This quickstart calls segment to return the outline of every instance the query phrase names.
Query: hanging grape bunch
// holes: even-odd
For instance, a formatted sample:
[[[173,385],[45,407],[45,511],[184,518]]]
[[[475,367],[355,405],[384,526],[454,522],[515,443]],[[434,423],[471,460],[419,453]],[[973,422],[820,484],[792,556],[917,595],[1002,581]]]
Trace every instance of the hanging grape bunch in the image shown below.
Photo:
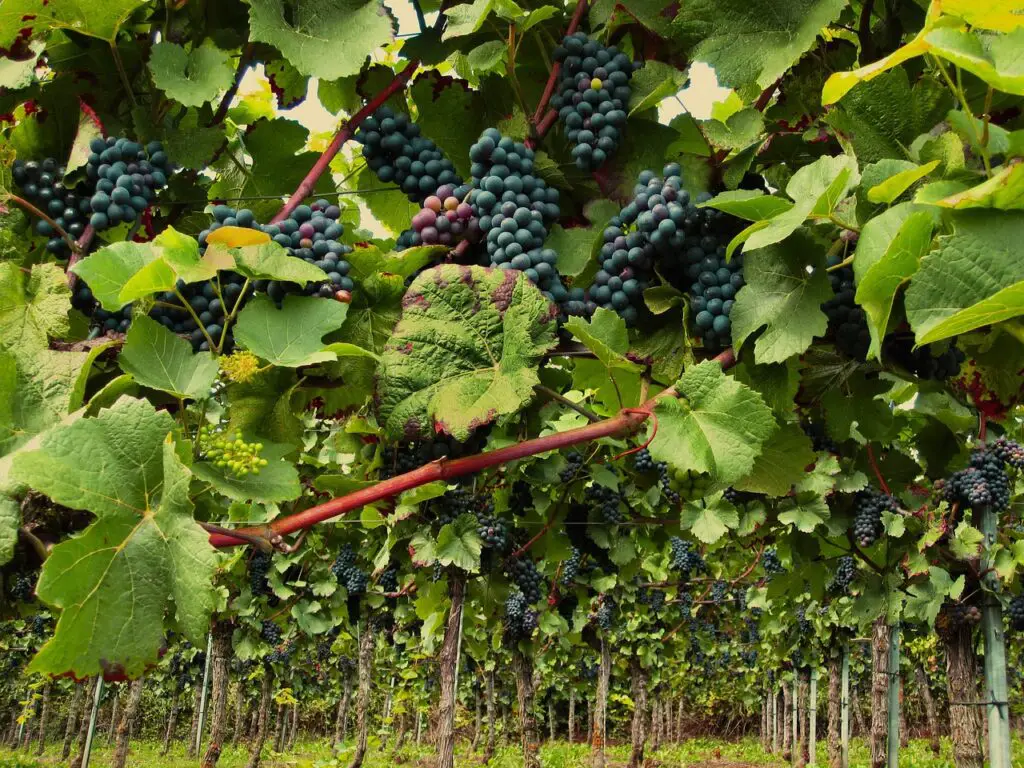
[[[946,501],[959,504],[965,508],[976,510],[990,507],[996,511],[1004,510],[1009,506],[1011,491],[1011,483],[1006,471],[1004,460],[1000,454],[1010,455],[1004,446],[997,450],[978,449],[971,452],[970,466],[953,474],[945,483],[943,491]]]
[[[381,182],[397,184],[412,202],[421,203],[444,185],[460,186],[462,182],[451,163],[431,140],[421,136],[419,126],[402,113],[397,114],[387,106],[382,106],[361,124],[353,138],[364,146],[362,152],[370,169],[374,171]]]
[[[827,262],[830,269],[828,276],[834,296],[821,306],[827,316],[829,333],[834,337],[835,343],[840,352],[857,360],[865,360],[871,341],[865,313],[855,302],[856,289],[854,272],[851,266],[838,266],[843,261],[839,254],[829,256]]]
[[[1007,615],[1011,628],[1017,631],[1024,631],[1024,596],[1016,596],[1010,602],[1007,611]]]
[[[706,571],[707,567],[704,560],[692,542],[676,537],[670,537],[670,567],[679,573],[681,581],[685,582],[689,580],[692,575]]]
[[[237,477],[244,477],[249,474],[258,475],[263,467],[267,467],[268,461],[260,456],[264,444],[257,442],[251,443],[244,440],[240,431],[233,436],[209,425],[202,425],[199,430],[197,440],[200,455],[206,460]]]
[[[154,199],[156,191],[166,186],[170,168],[169,160],[160,142],[152,141],[144,147],[139,143],[127,138],[108,137],[107,139],[95,138],[90,143],[90,153],[86,168],[87,178],[96,185],[89,202],[92,213],[89,222],[98,232],[123,222],[133,223]]]
[[[65,168],[52,158],[46,158],[41,162],[16,160],[12,167],[13,183],[19,187],[24,198],[48,215],[73,238],[81,237],[91,210],[87,193],[81,193],[64,185]],[[49,238],[46,247],[48,252],[64,260],[70,253],[70,247],[49,222],[41,219],[35,223],[35,231],[38,235]]]
[[[892,496],[870,489],[857,492],[854,508],[853,534],[858,544],[863,547],[871,546],[879,539],[884,531],[883,512],[900,513],[900,507],[898,501]]]
[[[529,607],[529,601],[520,591],[514,591],[507,599],[505,604],[504,631],[506,641],[511,644],[523,639],[529,639],[538,625],[538,613]]]
[[[578,168],[585,171],[598,169],[617,149],[626,120],[631,91],[629,84],[635,67],[632,61],[614,46],[606,47],[581,31],[565,37],[553,53],[554,59],[562,64],[561,77],[556,93],[552,96],[551,105],[558,113],[567,130],[566,137],[573,146],[572,155]]]
[[[480,231],[484,234],[490,266],[522,271],[562,313],[563,317],[578,315],[588,317],[595,308],[580,288],[566,289],[556,268],[558,255],[554,250],[542,248],[548,234],[547,226],[557,220],[560,215],[558,191],[533,175],[534,153],[523,144],[501,135],[495,128],[486,129],[470,150],[474,188],[468,200],[479,216]]]
[[[331,571],[337,580],[346,590],[350,596],[362,594],[366,589],[369,582],[369,575],[357,567],[355,551],[350,544],[344,544],[331,567]]]
[[[856,576],[856,565],[853,556],[843,556],[839,558],[834,576],[827,586],[828,591],[834,594],[843,594],[847,593]]]

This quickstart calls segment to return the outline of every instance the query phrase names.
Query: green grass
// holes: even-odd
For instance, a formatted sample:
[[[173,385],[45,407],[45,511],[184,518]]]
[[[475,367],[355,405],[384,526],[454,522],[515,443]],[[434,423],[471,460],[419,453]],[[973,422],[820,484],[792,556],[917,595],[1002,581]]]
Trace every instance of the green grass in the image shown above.
[[[648,750],[647,755],[661,768],[700,768],[705,765],[738,768],[742,766],[785,766],[785,761],[765,754],[756,740],[748,739],[737,742],[724,742],[716,739],[700,738],[665,746],[656,752]],[[343,752],[340,760],[333,760],[325,741],[300,743],[293,754],[277,754],[265,749],[263,765],[269,768],[345,768],[349,751]],[[159,755],[159,743],[155,741],[139,741],[132,744],[128,765],[150,768],[194,768],[199,761],[186,758],[184,744],[177,744],[165,758]],[[374,744],[365,763],[365,768],[394,768],[401,766],[428,768],[433,764],[431,747],[408,745],[397,755],[389,748],[383,752]],[[585,745],[556,742],[542,745],[541,761],[544,768],[586,768],[589,764],[589,748]],[[954,764],[948,740],[943,740],[940,756],[934,756],[925,740],[913,740],[908,748],[901,751],[900,764],[917,768],[952,768]],[[42,758],[29,757],[21,752],[0,748],[0,768],[49,768],[59,764],[59,745],[51,745]],[[491,765],[495,768],[518,768],[523,764],[518,747],[504,746],[499,748]],[[243,768],[248,757],[243,747],[227,747],[219,764],[225,768]],[[851,768],[868,768],[870,763],[866,743],[856,738],[851,745]],[[103,743],[93,753],[90,768],[109,768],[113,747]],[[609,747],[610,767],[624,766],[629,756],[628,744]],[[456,767],[466,768],[479,766],[479,756],[467,754],[464,744],[457,752]],[[1024,765],[1024,742],[1014,740],[1014,765]],[[818,744],[818,766],[827,765],[827,746],[823,741]]]

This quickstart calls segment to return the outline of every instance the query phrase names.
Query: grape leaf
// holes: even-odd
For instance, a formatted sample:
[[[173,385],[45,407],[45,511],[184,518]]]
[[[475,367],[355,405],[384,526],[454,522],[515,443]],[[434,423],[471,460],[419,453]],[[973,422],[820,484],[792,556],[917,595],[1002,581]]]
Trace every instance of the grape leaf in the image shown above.
[[[611,201],[601,199],[588,202],[584,208],[584,214],[591,225],[587,227],[580,226],[565,228],[558,224],[554,224],[544,246],[550,248],[558,253],[557,268],[562,276],[575,277],[587,274],[588,267],[596,270],[598,265],[595,256],[602,242],[604,223],[617,214],[620,207]]]
[[[711,207],[732,215],[754,222],[770,219],[793,208],[793,203],[780,197],[766,194],[758,190],[745,190],[739,189],[721,193],[707,201],[698,205],[698,207]]]
[[[940,200],[937,204],[943,207],[955,209],[981,208],[985,207],[1006,210],[1018,210],[1024,208],[1024,162],[1017,161],[1009,164],[1000,169],[989,179],[973,187]]]
[[[588,321],[580,317],[571,317],[564,327],[585,345],[606,368],[623,368],[629,370],[639,370],[640,366],[626,358],[625,354],[629,351],[629,337],[625,322],[615,311],[604,308],[598,308],[592,318]]]
[[[239,314],[234,331],[236,342],[276,366],[295,367],[337,359],[337,355],[324,349],[323,336],[339,329],[344,321],[349,307],[345,303],[311,297],[287,295],[280,310],[269,297],[261,295],[250,301]]]
[[[35,70],[40,56],[46,47],[45,43],[38,41],[33,41],[28,44],[29,56],[23,59],[16,59],[10,56],[0,57],[0,88],[12,90],[19,90],[32,84],[35,79]],[[2,11],[0,11],[0,21],[2,21]]]
[[[928,31],[925,38],[931,52],[976,75],[987,83],[1000,91],[1020,96],[1024,94],[1024,70],[1019,53],[1024,47],[1024,25],[1004,34],[990,34],[976,30],[956,29],[949,27],[941,27]]]
[[[788,182],[785,193],[796,203],[789,209],[761,222],[745,231],[752,233],[746,238],[745,251],[750,251],[780,242],[797,230],[808,217],[819,218],[830,216],[838,203],[859,181],[856,158],[845,155],[835,156],[825,156],[799,169]]]
[[[199,400],[207,398],[218,374],[218,364],[210,352],[201,352],[194,354],[191,343],[175,334],[158,322],[147,316],[133,318],[119,360],[122,369],[133,376],[138,383],[151,388],[171,393],[177,397]]]
[[[267,466],[261,468],[258,474],[250,473],[240,477],[224,468],[217,467],[213,463],[205,461],[198,462],[192,466],[192,472],[198,478],[213,485],[215,490],[233,500],[265,503],[289,501],[298,497],[301,492],[298,472],[294,464],[283,458],[294,450],[292,445],[272,444],[265,444],[259,456],[268,461]]]
[[[690,59],[704,61],[714,68],[721,84],[742,90],[753,95],[773,84],[813,45],[821,29],[836,20],[847,3],[843,0],[693,0],[681,4],[673,25],[673,37],[689,48]]]
[[[18,538],[18,532],[21,522],[20,505],[16,500],[5,494],[0,494],[0,566],[6,565],[13,557]]]
[[[963,574],[954,581],[946,570],[936,567],[928,567],[929,578],[925,582],[908,587],[910,596],[906,601],[906,616],[911,619],[915,619],[931,626],[934,622],[948,596],[957,599],[963,590],[965,579]]]
[[[211,584],[216,558],[206,533],[193,520],[188,492],[190,476],[169,436],[176,426],[171,416],[142,401],[125,398],[98,415],[46,433],[38,449],[17,455],[11,474],[60,504],[94,513],[96,520],[82,533],[55,546],[44,566],[37,590],[42,601],[62,609],[55,636],[45,644],[29,666],[33,672],[55,674],[70,672],[79,678],[118,670],[135,677],[156,660],[166,632],[164,614],[172,609],[178,628],[195,643],[206,633],[215,601]]]
[[[1024,213],[976,209],[956,213],[953,218],[954,234],[940,239],[938,246],[925,257],[906,294],[906,312],[919,344],[930,343],[1024,314],[1024,261],[1019,258],[1020,243],[1024,240]]]
[[[0,8],[0,47],[9,48],[27,27],[32,30],[35,37],[42,37],[47,30],[64,28],[73,30],[77,33],[110,41],[114,40],[121,26],[137,8],[146,4],[147,0],[66,0],[60,3],[49,0],[6,0]]]
[[[382,423],[389,434],[396,436],[417,433],[436,423],[458,439],[465,439],[474,427],[513,416],[533,397],[533,386],[539,382],[536,367],[542,354],[556,343],[556,310],[521,272],[445,265],[423,272],[410,287],[403,301],[403,314],[383,352],[378,393]]]
[[[478,532],[478,524],[476,518],[470,515],[460,515],[454,522],[444,525],[438,534],[436,546],[436,558],[444,566],[452,565],[471,573],[479,571],[480,556],[482,549],[482,541]]]
[[[681,517],[681,528],[690,530],[697,539],[706,544],[712,544],[716,542],[730,530],[736,529],[739,525],[739,511],[720,497],[713,501],[701,503],[688,502],[684,505]]]
[[[295,0],[286,5],[284,0],[246,0],[249,6],[250,36],[252,40],[267,43],[277,48],[299,72],[312,77],[331,80],[359,73],[365,61],[375,49],[390,42],[392,38],[391,19],[377,0]]]
[[[65,167],[64,186],[72,186],[75,178],[85,179],[85,171],[75,174],[77,170],[84,168],[92,151],[90,145],[93,138],[103,138],[102,128],[94,116],[85,110],[81,110],[79,117],[78,128]]]
[[[64,338],[69,332],[70,291],[63,272],[57,264],[35,264],[27,275],[16,263],[0,263],[0,346],[39,349],[46,347],[50,338]]]
[[[785,362],[791,356],[800,354],[808,348],[815,337],[824,335],[827,328],[827,318],[820,306],[833,295],[824,267],[824,253],[808,233],[798,232],[781,243],[747,253],[744,257],[744,273],[746,284],[737,294],[731,313],[734,343],[737,349],[760,328],[766,328],[753,345],[757,364]]]
[[[801,493],[796,498],[785,501],[778,516],[779,522],[785,525],[793,525],[803,533],[812,533],[817,526],[826,522],[830,517],[829,508],[823,497],[810,493]]]
[[[674,96],[686,83],[687,77],[685,73],[667,63],[652,60],[647,62],[632,75],[629,114],[637,113],[657,106],[663,99]]]
[[[278,243],[272,241],[264,244],[244,246],[228,249],[234,260],[233,270],[249,278],[290,282],[302,285],[311,282],[324,282],[327,278],[326,273],[314,265],[288,255],[287,251]],[[221,251],[222,245],[208,247],[208,253]]]
[[[908,189],[939,166],[939,160],[934,160],[921,166],[903,161],[889,160],[879,162],[876,166],[882,166],[889,163],[898,164],[902,167],[889,175],[868,187],[866,196],[869,202],[891,204]],[[865,181],[867,174],[867,169],[861,183],[866,186]]]
[[[803,478],[807,466],[814,463],[815,457],[810,441],[798,425],[786,424],[779,429],[764,445],[762,452],[755,460],[753,470],[744,478],[734,484],[735,489],[774,496],[786,496],[793,486]]]
[[[187,52],[183,46],[165,40],[154,45],[150,53],[149,68],[155,85],[173,99],[186,106],[198,107],[215,99],[218,94],[231,86],[234,78],[234,71],[227,53],[210,44],[200,45]]]
[[[902,203],[869,220],[864,227],[858,242],[853,265],[857,283],[856,300],[868,315],[868,324],[871,335],[870,357],[877,357],[881,350],[881,339],[885,335],[897,290],[915,274],[921,259],[931,246],[933,229],[938,220],[936,209],[909,203]]]
[[[658,430],[650,446],[651,453],[658,460],[666,461],[676,471],[693,471],[710,474],[716,482],[727,484],[740,479],[751,471],[763,445],[774,433],[776,424],[771,412],[759,394],[725,374],[717,362],[707,361],[686,370],[676,384],[679,398],[663,397],[658,400],[654,412],[658,422]]]

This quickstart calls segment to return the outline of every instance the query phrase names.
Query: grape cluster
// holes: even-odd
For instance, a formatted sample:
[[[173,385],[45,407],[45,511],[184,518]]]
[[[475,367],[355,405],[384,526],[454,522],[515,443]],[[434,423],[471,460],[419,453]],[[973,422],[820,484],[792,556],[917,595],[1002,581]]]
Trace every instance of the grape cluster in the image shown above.
[[[1024,447],[1019,443],[1004,436],[1000,436],[991,444],[991,450],[994,455],[1005,464],[1013,467],[1018,470],[1024,469]]]
[[[958,503],[967,508],[974,509],[990,507],[997,511],[1005,510],[1009,504],[1011,492],[1011,485],[1002,459],[993,451],[979,449],[972,452],[970,460],[970,466],[953,474],[947,481],[944,488],[945,499],[952,503]]]
[[[176,334],[187,335],[195,351],[210,351],[210,340],[224,351],[234,346],[230,330],[227,326],[227,317],[246,297],[242,295],[245,279],[237,273],[226,271],[218,274],[218,282],[210,281],[190,284],[178,283],[178,290],[193,312],[186,308],[174,292],[164,292],[156,296],[156,304],[149,315]],[[93,319],[99,316],[99,309]]]
[[[254,596],[270,593],[268,577],[272,557],[270,553],[256,552],[252,557],[249,563],[248,571],[250,583],[250,588]]]
[[[271,645],[276,645],[280,642],[281,636],[281,627],[272,620],[263,620],[261,626],[260,637],[266,642]]]
[[[827,433],[823,423],[815,421],[806,420],[801,422],[801,427],[806,435],[811,439],[812,448],[816,453],[821,452],[827,452],[835,455],[839,455],[839,446]]]
[[[659,478],[659,483],[667,501],[671,505],[678,505],[682,499],[680,495],[672,486],[672,475],[666,462],[655,461],[651,455],[648,449],[644,448],[637,452],[634,459],[634,467],[636,471],[641,473],[656,472]]]
[[[980,609],[974,605],[958,602],[946,602],[942,607],[936,619],[936,628],[940,634],[948,635],[954,633],[963,627],[972,627],[980,623],[982,617]]]
[[[404,114],[395,112],[387,106],[382,106],[370,117],[366,118],[354,135],[355,140],[363,145],[362,155],[366,158],[368,167],[375,172],[380,182],[397,184],[412,202],[421,203],[444,185],[461,186],[462,180],[456,173],[453,165],[430,139],[421,136],[420,127]]]
[[[578,168],[585,171],[598,169],[617,148],[626,119],[631,90],[629,84],[634,68],[633,61],[614,46],[606,47],[596,40],[589,39],[585,33],[579,32],[565,37],[553,53],[554,59],[562,64],[560,81],[557,91],[551,98],[551,106],[559,111],[559,116],[567,128],[567,139],[573,144],[572,155]]]
[[[530,608],[530,603],[521,592],[515,591],[507,598],[505,605],[505,637],[508,642],[513,643],[521,639],[529,639],[538,626],[538,613]]]
[[[436,498],[431,505],[430,509],[434,515],[439,527],[451,524],[462,514],[472,513],[475,505],[475,497],[467,489],[457,488],[445,492],[442,496]]]
[[[336,557],[335,561],[331,567],[331,571],[339,583],[343,585],[350,596],[362,594],[366,590],[369,580],[368,574],[356,567],[356,556],[351,544],[345,544],[341,549]]]
[[[501,135],[495,128],[486,129],[470,150],[474,188],[468,200],[479,217],[479,228],[484,235],[490,266],[522,271],[565,316],[577,315],[588,316],[594,311],[582,289],[566,289],[556,268],[557,252],[542,247],[548,233],[547,226],[560,217],[559,192],[532,174],[535,154],[523,144]]]
[[[474,506],[474,512],[476,516],[478,528],[478,533],[483,543],[484,547],[488,547],[500,552],[505,551],[509,545],[509,531],[505,522],[501,517],[494,514],[494,502],[490,496],[483,494],[477,494],[473,496]]]
[[[721,580],[716,580],[712,585],[710,596],[714,604],[719,605],[727,598],[729,586],[727,581]]]
[[[623,499],[620,491],[601,485],[593,484],[586,489],[585,494],[587,501],[600,509],[604,520],[609,524],[617,524],[625,522],[625,516],[620,509]]]
[[[662,590],[654,589],[640,588],[638,591],[638,602],[648,606],[652,613],[658,613],[665,604],[665,594]]]
[[[397,592],[399,588],[398,570],[397,567],[392,567],[385,570],[380,576],[377,583],[380,588],[383,592],[390,593]]]
[[[316,651],[317,657],[317,661],[322,663],[327,661],[330,658],[332,642],[328,641],[323,641],[318,643]]]
[[[855,498],[853,530],[853,534],[858,544],[863,547],[871,546],[878,540],[884,531],[882,514],[887,511],[895,513],[900,511],[899,503],[894,497],[871,489],[867,489],[858,492]]]
[[[1024,631],[1024,596],[1016,596],[1010,602],[1007,611],[1008,618],[1011,628],[1017,631]]]
[[[925,380],[943,381],[957,376],[967,356],[953,342],[946,345],[928,344],[915,348],[912,341],[908,339],[887,346],[887,351],[893,360],[914,375]]]
[[[46,158],[41,162],[16,160],[11,169],[14,183],[21,189],[23,197],[52,218],[57,225],[74,238],[80,237],[85,228],[85,223],[91,211],[87,195],[66,187],[64,183],[65,168],[52,158]],[[70,248],[49,222],[40,219],[35,226],[36,234],[48,238],[46,250],[59,258],[67,258]]]
[[[710,476],[695,470],[677,470],[669,480],[669,487],[677,493],[682,499],[695,500],[703,498],[707,493],[711,484]]]
[[[96,185],[89,202],[92,213],[89,222],[95,230],[100,231],[123,222],[133,222],[153,201],[156,191],[166,186],[170,168],[169,160],[160,142],[152,141],[144,147],[139,143],[127,138],[108,137],[107,139],[95,138],[90,142],[90,153],[86,167],[87,178]]]
[[[408,234],[403,233],[399,247],[408,247],[422,245],[439,245],[452,246],[464,240],[474,244],[482,239],[479,218],[474,208],[467,200],[471,188],[465,185],[458,187],[449,184],[439,187],[435,194],[426,198],[422,209],[412,218],[412,229]]]
[[[198,431],[198,446],[201,456],[219,468],[227,470],[237,477],[243,477],[249,474],[258,475],[263,467],[267,467],[268,461],[259,455],[264,446],[258,442],[246,442],[239,431],[233,437],[209,425],[203,425]]]
[[[513,515],[520,516],[526,513],[526,511],[534,506],[530,484],[523,480],[516,480],[513,485],[511,491],[510,504]]]
[[[853,556],[844,556],[839,558],[835,573],[828,586],[828,591],[837,594],[845,594],[854,580],[856,575],[856,565]]]
[[[845,355],[858,360],[865,360],[871,341],[865,313],[855,302],[856,289],[854,272],[851,266],[844,266],[827,273],[834,296],[821,306],[827,316],[829,331],[833,334],[837,348]],[[842,260],[840,255],[833,254],[828,257],[828,264],[830,268],[838,266]]]
[[[805,607],[802,606],[797,609],[796,615],[798,632],[803,637],[809,637],[814,629],[811,623],[807,618]],[[801,666],[803,665],[797,664],[795,666]]]
[[[35,583],[35,579],[31,574],[23,572],[19,572],[13,578],[10,589],[10,594],[14,600],[22,602],[30,602],[34,599]]]
[[[773,548],[768,548],[762,553],[761,564],[767,576],[770,577],[784,573],[785,569],[778,555],[777,551]]]
[[[582,472],[585,462],[584,456],[580,453],[576,451],[571,451],[566,454],[567,465],[560,471],[559,476],[562,483],[568,483],[580,476]]]
[[[582,560],[582,553],[577,548],[573,547],[569,558],[563,563],[560,581],[562,585],[568,586],[572,584],[575,580],[580,568]]]
[[[615,607],[613,601],[606,596],[603,597],[596,613],[596,621],[599,628],[606,632],[612,629]]]
[[[694,574],[706,571],[707,566],[703,558],[692,542],[673,536],[670,540],[671,558],[670,567],[679,573],[682,581],[686,581]]]
[[[286,664],[290,661],[295,649],[295,640],[290,640],[282,646],[277,647],[269,653],[266,660],[270,663],[279,663]]]
[[[341,208],[321,198],[310,205],[300,205],[292,213],[290,217],[274,224],[262,225],[261,229],[286,250],[290,256],[301,259],[326,273],[327,280],[302,286],[286,282],[257,280],[254,285],[257,291],[265,291],[269,297],[279,304],[288,293],[302,293],[323,298],[348,299],[354,288],[353,280],[349,275],[351,266],[346,257],[352,252],[352,248],[340,240],[345,230],[340,220]],[[236,214],[236,218],[246,213],[244,209]]]
[[[723,491],[723,498],[731,504],[737,507],[744,507],[748,504],[763,497],[756,493],[738,490],[730,486]]]
[[[523,556],[512,561],[509,568],[509,576],[516,585],[521,593],[530,605],[534,604],[540,601],[544,595],[544,578],[539,572],[534,561]]]

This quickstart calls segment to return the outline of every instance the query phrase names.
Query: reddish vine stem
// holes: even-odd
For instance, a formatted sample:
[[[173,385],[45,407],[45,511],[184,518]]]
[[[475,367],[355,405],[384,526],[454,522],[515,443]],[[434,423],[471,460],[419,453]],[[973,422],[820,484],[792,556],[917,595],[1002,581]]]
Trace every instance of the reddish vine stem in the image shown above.
[[[678,395],[671,386],[649,400],[641,408],[620,412],[617,416],[571,430],[529,440],[492,451],[452,460],[441,459],[408,472],[300,512],[276,519],[269,525],[236,530],[244,536],[274,539],[304,529],[370,504],[435,481],[447,481],[527,457],[609,437],[624,437],[637,432],[646,421],[659,399]],[[233,530],[231,534],[211,533],[209,542],[216,547],[225,547],[248,543],[243,537],[236,537]],[[713,358],[724,369],[732,368],[737,360],[731,347]]]
[[[240,56],[239,63],[232,84],[225,93],[220,103],[216,112],[209,123],[210,127],[220,124],[225,118],[232,102],[237,93],[241,83],[245,75],[252,63],[252,52],[255,45],[250,42],[243,50]]]
[[[765,549],[765,543],[762,541],[752,562],[741,574],[731,581],[731,585],[734,586],[750,575],[757,566]]]
[[[557,518],[557,506],[543,527],[528,541],[521,547],[512,553],[509,557],[510,560],[520,557],[525,553],[550,530]]]
[[[867,446],[867,455],[871,466],[882,489],[887,495],[891,495],[890,490],[881,472],[876,460],[873,449],[869,443]]]
[[[405,87],[419,65],[419,60],[412,60],[383,90],[354,115],[344,122],[326,149],[289,199],[271,220],[271,224],[277,223],[288,217],[301,203],[303,199],[311,195],[316,184],[346,141],[351,138],[356,128],[394,94]]]

